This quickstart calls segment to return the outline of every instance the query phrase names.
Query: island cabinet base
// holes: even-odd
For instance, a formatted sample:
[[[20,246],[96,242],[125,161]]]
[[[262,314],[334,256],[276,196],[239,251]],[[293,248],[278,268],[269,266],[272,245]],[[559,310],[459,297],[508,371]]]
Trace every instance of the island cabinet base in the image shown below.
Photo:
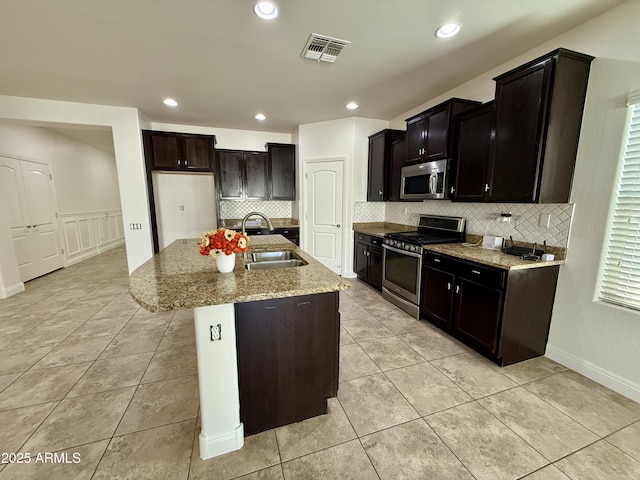
[[[339,292],[317,294],[235,304],[236,330],[241,422],[244,426],[245,436],[327,413],[327,399],[337,395],[339,350]]]

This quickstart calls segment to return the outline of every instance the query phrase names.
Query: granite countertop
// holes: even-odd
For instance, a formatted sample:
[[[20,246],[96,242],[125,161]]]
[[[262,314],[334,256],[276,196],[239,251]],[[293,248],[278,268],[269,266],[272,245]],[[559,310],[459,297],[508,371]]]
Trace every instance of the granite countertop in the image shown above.
[[[223,274],[218,272],[213,258],[200,255],[196,239],[177,240],[135,270],[130,276],[130,294],[144,308],[152,312],[167,311],[213,305],[244,302],[329,292],[348,289],[351,285],[308,254],[280,235],[250,237],[249,252],[291,250],[309,264],[298,267],[267,270],[246,270],[244,254],[236,254],[236,264],[233,272]]]
[[[284,228],[288,227],[295,228],[299,228],[299,223],[297,219],[291,218],[270,218],[274,228]],[[258,216],[252,216],[247,221],[246,226],[245,224],[246,229],[259,228],[266,229],[268,226],[265,220]],[[242,219],[220,219],[219,222],[220,226],[226,228],[235,229],[239,231],[241,228]]]
[[[394,232],[409,231],[416,230],[415,226],[406,225],[386,222],[363,222],[361,223],[353,223],[352,230],[355,232],[378,237],[383,238],[385,234]]]
[[[553,261],[540,261],[524,260],[519,257],[505,254],[501,250],[485,249],[480,246],[467,246],[461,243],[450,243],[448,244],[441,244],[427,245],[423,246],[423,250],[449,255],[457,258],[476,262],[482,264],[507,270],[538,268],[546,267],[556,265],[561,265],[565,263],[565,249],[549,247],[549,253],[553,253],[555,257]]]

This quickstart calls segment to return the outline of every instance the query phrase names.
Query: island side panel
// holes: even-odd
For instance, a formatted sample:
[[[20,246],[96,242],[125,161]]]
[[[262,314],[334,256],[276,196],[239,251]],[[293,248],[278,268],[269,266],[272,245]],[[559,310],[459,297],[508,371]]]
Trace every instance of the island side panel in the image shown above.
[[[235,317],[235,311],[233,303],[194,308],[194,313],[201,419],[202,427],[199,437],[200,457],[204,460],[242,448],[244,440],[244,432],[243,425],[240,421],[240,404],[239,400],[237,363]]]
[[[241,418],[247,435],[310,418],[327,412],[327,398],[335,396],[337,388],[339,321],[338,304],[339,292],[326,293],[236,304],[236,322]]]

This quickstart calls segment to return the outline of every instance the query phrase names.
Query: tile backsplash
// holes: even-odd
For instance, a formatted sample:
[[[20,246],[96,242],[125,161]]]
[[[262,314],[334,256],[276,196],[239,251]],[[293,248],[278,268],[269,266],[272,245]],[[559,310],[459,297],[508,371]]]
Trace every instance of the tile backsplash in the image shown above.
[[[232,219],[243,218],[248,212],[257,211],[266,215],[272,218],[291,218],[293,209],[291,201],[245,201],[241,202],[231,201],[220,201],[220,219]]]
[[[516,240],[541,243],[546,240],[547,244],[551,246],[567,247],[574,208],[574,204],[506,204],[484,203],[456,203],[448,201],[426,201],[422,202],[354,202],[354,222],[376,222],[383,221],[411,225],[417,225],[419,214],[447,215],[464,217],[467,221],[467,233],[479,235],[488,234],[507,238],[511,236]],[[501,212],[510,212],[513,217],[509,224],[496,221]],[[540,226],[541,215],[550,215],[549,227]],[[381,217],[380,206],[384,206],[384,216]]]

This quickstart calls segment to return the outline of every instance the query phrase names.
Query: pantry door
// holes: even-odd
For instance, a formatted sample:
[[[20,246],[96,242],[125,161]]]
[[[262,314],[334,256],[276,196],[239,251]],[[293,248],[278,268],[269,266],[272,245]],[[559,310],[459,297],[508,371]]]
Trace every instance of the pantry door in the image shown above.
[[[306,247],[313,257],[338,274],[342,274],[342,241],[343,175],[343,161],[310,161],[305,163],[306,205],[307,235]]]
[[[0,156],[0,213],[7,219],[12,238],[19,271],[23,283],[62,267],[63,259],[59,245],[55,212],[55,202],[48,165]]]

